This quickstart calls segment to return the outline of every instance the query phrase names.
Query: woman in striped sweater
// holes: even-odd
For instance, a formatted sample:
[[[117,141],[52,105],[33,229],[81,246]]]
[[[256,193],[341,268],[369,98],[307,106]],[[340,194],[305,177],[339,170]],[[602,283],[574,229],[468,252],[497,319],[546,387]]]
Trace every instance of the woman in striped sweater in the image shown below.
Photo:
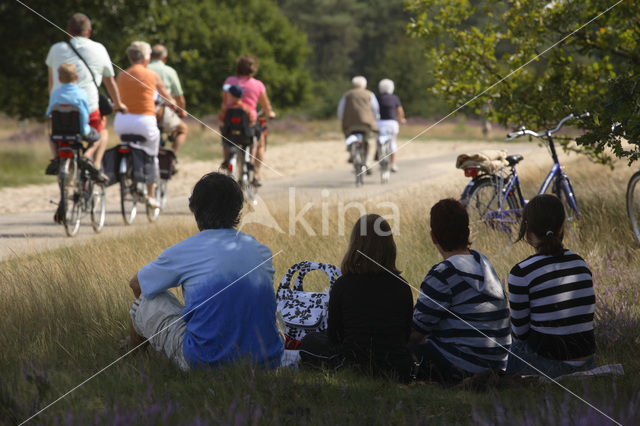
[[[511,327],[514,338],[506,372],[524,374],[544,374],[552,377],[592,368],[595,364],[594,314],[595,298],[591,272],[583,259],[575,253],[564,248],[562,243],[565,214],[561,201],[553,195],[540,195],[535,197],[525,206],[518,240],[523,239],[535,249],[536,253],[514,266],[509,275],[509,297],[511,313]]]

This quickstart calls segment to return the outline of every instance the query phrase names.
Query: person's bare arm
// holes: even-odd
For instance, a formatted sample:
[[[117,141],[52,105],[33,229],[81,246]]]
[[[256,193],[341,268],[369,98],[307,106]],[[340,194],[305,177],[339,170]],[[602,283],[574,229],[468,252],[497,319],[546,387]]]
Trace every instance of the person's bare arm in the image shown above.
[[[127,113],[128,109],[126,105],[122,103],[117,85],[114,77],[103,77],[103,81],[106,89],[108,93],[113,101],[114,105],[114,111],[119,111],[123,113]]]
[[[265,116],[269,118],[275,118],[276,114],[272,109],[270,102],[267,95],[265,90],[258,98],[260,104],[265,112]]]
[[[398,122],[402,124],[406,123],[406,120],[404,111],[402,106],[398,106],[396,112],[397,112]]]
[[[186,101],[184,95],[180,95],[175,97],[176,104],[177,104],[179,108],[178,113],[181,118],[185,118],[187,114],[186,111]]]
[[[53,83],[53,75],[52,68],[50,67],[48,67],[48,93],[51,94]]]
[[[130,279],[129,285],[132,290],[135,297],[139,298],[141,294],[141,290],[138,278],[136,273],[136,276],[135,274],[131,280]]]

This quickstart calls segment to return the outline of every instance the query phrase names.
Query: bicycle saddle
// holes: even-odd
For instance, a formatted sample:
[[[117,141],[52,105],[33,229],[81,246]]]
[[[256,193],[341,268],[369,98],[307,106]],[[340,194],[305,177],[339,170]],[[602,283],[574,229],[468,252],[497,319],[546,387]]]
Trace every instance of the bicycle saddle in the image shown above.
[[[142,135],[134,134],[121,134],[120,138],[122,142],[146,142],[146,138]]]
[[[507,163],[508,161],[509,166],[513,166],[520,162],[523,158],[523,156],[519,154],[515,154],[513,155],[509,155],[506,157]]]

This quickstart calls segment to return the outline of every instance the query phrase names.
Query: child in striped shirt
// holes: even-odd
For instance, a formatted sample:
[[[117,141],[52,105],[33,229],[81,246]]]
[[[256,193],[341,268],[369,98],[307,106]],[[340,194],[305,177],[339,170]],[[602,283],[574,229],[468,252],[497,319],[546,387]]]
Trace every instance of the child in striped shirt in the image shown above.
[[[507,362],[507,350],[511,342],[507,301],[503,286],[489,260],[481,254],[469,248],[469,219],[465,208],[456,200],[446,199],[440,201],[433,206],[430,213],[431,238],[444,260],[432,268],[424,279],[414,311],[411,337],[411,349],[420,364],[419,379],[433,380],[446,383],[456,382],[466,377],[489,369],[504,370]]]
[[[535,197],[525,206],[518,241],[523,239],[535,249],[536,253],[514,266],[509,275],[509,297],[511,312],[511,325],[514,341],[506,372],[524,374],[543,374],[555,377],[595,367],[594,309],[595,299],[591,272],[583,259],[575,253],[564,248],[562,243],[565,214],[561,201],[553,195],[540,195]]]

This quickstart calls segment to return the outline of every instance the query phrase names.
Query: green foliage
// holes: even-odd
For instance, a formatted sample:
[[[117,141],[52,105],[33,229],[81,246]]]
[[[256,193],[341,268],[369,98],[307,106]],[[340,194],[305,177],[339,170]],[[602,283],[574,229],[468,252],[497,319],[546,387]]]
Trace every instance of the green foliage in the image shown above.
[[[430,116],[442,111],[444,105],[440,97],[428,92],[434,81],[428,72],[432,63],[424,55],[419,42],[410,39],[406,34],[406,25],[410,16],[404,9],[404,0],[279,0],[280,6],[289,19],[307,33],[312,52],[306,65],[314,79],[313,102],[307,107],[313,116],[326,117],[335,116],[337,103],[344,92],[350,88],[350,80],[355,75],[361,74],[367,77],[370,90],[377,91],[377,82],[383,78],[390,78],[396,83],[396,92],[400,97],[407,114]]]
[[[408,5],[414,16],[409,28],[411,34],[425,41],[428,56],[434,61],[435,92],[444,95],[450,104],[457,107],[473,99],[469,107],[479,114],[483,104],[490,100],[492,104],[491,119],[506,126],[523,124],[534,129],[548,128],[570,112],[591,111],[595,118],[594,122],[577,123],[580,127],[592,131],[591,135],[580,139],[582,150],[603,162],[609,161],[602,148],[609,147],[619,156],[631,156],[634,150],[622,150],[620,135],[638,135],[638,120],[629,118],[637,114],[638,92],[632,88],[637,80],[640,69],[640,51],[637,41],[640,37],[640,12],[634,1],[624,0],[600,17],[599,15],[614,4],[605,0],[570,1],[526,0],[503,2],[495,0],[411,0]],[[598,123],[622,122],[619,134],[609,136]],[[625,111],[619,108],[611,109],[611,105],[637,106]],[[638,139],[631,139],[634,144],[640,143]]]
[[[38,0],[30,2],[29,6],[63,29],[73,11],[82,11],[93,19],[93,39],[104,44],[118,68],[126,69],[129,65],[125,53],[126,45],[137,39],[166,44],[170,53],[169,62],[178,72],[183,84],[190,112],[198,114],[211,113],[218,111],[221,100],[221,85],[226,77],[234,73],[236,58],[244,53],[252,53],[260,58],[260,69],[256,77],[264,81],[273,104],[279,110],[298,105],[307,98],[310,87],[309,75],[302,67],[308,53],[308,49],[305,35],[292,26],[271,0],[251,0],[240,3],[229,0],[150,0],[75,0],[59,3]],[[0,110],[10,115],[19,115],[23,117],[42,117],[47,103],[47,70],[44,60],[52,43],[67,38],[61,31],[16,2],[0,3],[0,39],[15,40],[16,32],[21,37],[12,49],[5,49],[5,60],[9,65],[0,75],[0,80],[3,90],[0,94]]]

